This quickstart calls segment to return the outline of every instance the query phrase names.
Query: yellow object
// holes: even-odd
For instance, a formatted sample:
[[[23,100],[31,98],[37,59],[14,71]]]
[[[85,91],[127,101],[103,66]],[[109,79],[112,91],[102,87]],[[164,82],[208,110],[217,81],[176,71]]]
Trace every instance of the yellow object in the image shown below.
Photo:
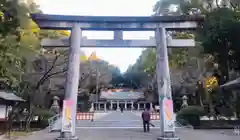
[[[69,107],[66,107],[66,119],[69,123],[70,119],[70,115],[71,111]]]
[[[58,30],[57,32],[61,34],[62,35],[66,36],[70,36],[70,32],[66,30]]]
[[[4,13],[2,12],[0,12],[0,16],[4,16]]]
[[[167,109],[166,112],[166,120],[170,121],[171,120],[171,116],[169,111]]]
[[[116,89],[116,92],[120,92],[120,89]]]
[[[216,77],[212,76],[214,77],[207,78],[205,84],[206,88],[210,88],[214,86],[218,86],[218,82]]]
[[[36,33],[40,31],[40,29],[37,24],[33,21],[31,19],[30,27],[33,33]]]
[[[2,12],[0,12],[0,16],[1,20],[4,20],[4,13]]]
[[[96,52],[92,52],[90,56],[89,55],[88,60],[93,61],[99,60],[99,59],[96,54]]]
[[[80,61],[83,62],[88,60],[87,56],[85,55],[81,55],[80,57]]]

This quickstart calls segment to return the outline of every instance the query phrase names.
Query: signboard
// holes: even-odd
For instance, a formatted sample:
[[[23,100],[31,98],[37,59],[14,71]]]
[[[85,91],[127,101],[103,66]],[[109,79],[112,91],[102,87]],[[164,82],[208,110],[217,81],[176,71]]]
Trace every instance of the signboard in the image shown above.
[[[174,120],[173,104],[173,101],[170,99],[166,99],[166,97],[163,101],[163,108],[164,112],[163,110],[164,116],[164,132],[173,132],[175,131]]]
[[[72,110],[71,109],[72,104],[73,106],[73,101],[71,100],[65,100],[63,101],[63,105],[62,120],[62,132],[72,132],[73,130],[73,121],[71,117]]]
[[[6,106],[7,105],[0,105],[0,120],[5,120],[7,115]]]

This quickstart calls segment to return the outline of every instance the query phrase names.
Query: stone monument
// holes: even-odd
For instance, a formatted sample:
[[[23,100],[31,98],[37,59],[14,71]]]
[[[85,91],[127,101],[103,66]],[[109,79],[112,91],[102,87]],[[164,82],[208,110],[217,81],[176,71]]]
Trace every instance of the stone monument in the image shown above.
[[[188,98],[185,94],[182,98],[182,103],[181,107],[184,108],[188,106],[187,99],[188,101]]]
[[[59,103],[58,103],[60,99],[58,98],[60,97],[54,96],[53,98],[53,102],[51,106],[50,111],[54,112],[55,114],[59,114],[60,112],[60,108]]]

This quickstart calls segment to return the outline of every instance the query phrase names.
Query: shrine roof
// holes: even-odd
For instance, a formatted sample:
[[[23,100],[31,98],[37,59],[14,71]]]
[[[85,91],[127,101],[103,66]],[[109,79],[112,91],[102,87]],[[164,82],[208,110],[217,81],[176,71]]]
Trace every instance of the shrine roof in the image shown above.
[[[105,99],[109,99],[122,100],[126,99],[124,100],[136,100],[140,98],[144,98],[144,96],[142,92],[126,91],[102,91],[100,95],[100,98]]]
[[[6,92],[4,91],[0,91],[0,98],[7,101],[13,101],[24,102],[24,100],[20,97],[19,97],[13,93]]]

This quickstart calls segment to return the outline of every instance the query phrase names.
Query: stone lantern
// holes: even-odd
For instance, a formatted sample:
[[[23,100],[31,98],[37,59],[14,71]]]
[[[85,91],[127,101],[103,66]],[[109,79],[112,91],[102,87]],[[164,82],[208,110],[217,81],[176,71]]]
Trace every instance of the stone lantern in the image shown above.
[[[182,98],[182,106],[180,107],[184,108],[188,106],[187,99],[188,101],[188,98],[185,94]]]
[[[59,114],[60,112],[60,108],[59,103],[58,103],[60,99],[58,98],[60,97],[54,96],[53,99],[53,104],[51,106],[50,111],[55,112],[53,113]]]

